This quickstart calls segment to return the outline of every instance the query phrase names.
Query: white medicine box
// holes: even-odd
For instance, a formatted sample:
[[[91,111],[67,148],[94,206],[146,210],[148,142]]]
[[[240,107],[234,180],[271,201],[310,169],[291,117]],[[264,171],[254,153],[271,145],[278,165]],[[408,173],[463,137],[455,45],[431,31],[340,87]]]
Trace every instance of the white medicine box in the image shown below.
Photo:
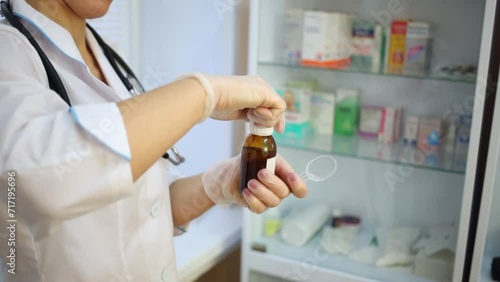
[[[332,135],[334,130],[335,106],[335,95],[332,93],[318,92],[314,92],[311,98],[311,125],[315,133],[321,135]]]
[[[304,10],[298,9],[287,9],[285,12],[285,32],[284,55],[284,60],[286,63],[294,65],[299,64],[302,56],[302,42],[303,34],[304,14]]]
[[[304,25],[302,51],[302,64],[307,65],[324,67],[339,68],[348,67],[350,64],[350,59],[352,40],[352,16],[348,14],[338,13],[330,13],[318,11],[306,11],[304,15]]]

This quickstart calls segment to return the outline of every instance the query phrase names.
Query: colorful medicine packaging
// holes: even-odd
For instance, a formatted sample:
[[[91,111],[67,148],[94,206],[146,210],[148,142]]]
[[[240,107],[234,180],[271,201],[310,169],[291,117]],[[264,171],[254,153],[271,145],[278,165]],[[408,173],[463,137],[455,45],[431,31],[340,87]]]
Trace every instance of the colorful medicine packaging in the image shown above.
[[[335,119],[335,129],[334,127],[335,134],[350,136],[354,135],[357,131],[359,116],[360,107],[359,94],[358,90],[352,89],[341,88],[337,90],[336,96]]]
[[[302,49],[304,18],[304,10],[298,9],[287,9],[285,12],[285,32],[284,55],[284,61],[288,64],[296,65],[300,63],[302,55]]]
[[[405,60],[406,48],[407,29],[408,25],[408,20],[397,20],[392,22],[391,29],[391,34],[389,51],[388,58],[388,73],[393,73],[398,74],[403,73]]]
[[[457,123],[457,133],[456,139],[457,137],[457,143],[462,144],[469,144],[470,138],[470,134],[472,123],[472,116],[470,115],[461,115],[458,120]]]
[[[351,68],[364,71],[379,72],[381,69],[381,61],[384,55],[383,52],[383,32],[381,26],[372,21],[360,20],[353,20],[352,41]]]
[[[312,93],[315,87],[315,83],[311,81],[291,81],[287,83],[284,91],[277,91],[285,101],[287,107],[285,113],[285,117],[287,125],[284,134],[285,137],[296,138],[301,138],[310,133],[311,126],[310,125],[310,113]]]
[[[385,108],[377,106],[366,106],[366,105],[362,107],[360,116],[359,135],[366,137],[378,137],[379,132],[382,122],[384,114]]]
[[[407,145],[417,146],[418,133],[419,123],[419,118],[415,116],[407,116],[405,124],[404,133],[404,143]]]
[[[378,136],[378,140],[383,143],[390,144],[398,142],[400,138],[401,132],[402,108],[386,107],[383,110],[382,118]]]
[[[420,118],[419,122],[418,137],[418,148],[425,152],[434,152],[438,151],[442,142],[443,130],[444,124],[442,120],[438,118]]]
[[[304,18],[303,40],[302,51],[302,65],[336,68],[344,68],[350,66],[350,60],[352,40],[352,16],[348,14],[336,13],[330,13],[318,11],[306,11]]]
[[[428,23],[420,22],[409,22],[407,26],[406,43],[406,49],[405,54],[406,58],[404,64],[404,73],[412,75],[420,75],[424,74],[427,68],[427,56],[429,45],[430,31],[430,27]]]
[[[334,130],[335,110],[335,97],[333,93],[317,92],[313,93],[311,101],[311,125],[313,130],[315,134],[324,135],[332,135]]]

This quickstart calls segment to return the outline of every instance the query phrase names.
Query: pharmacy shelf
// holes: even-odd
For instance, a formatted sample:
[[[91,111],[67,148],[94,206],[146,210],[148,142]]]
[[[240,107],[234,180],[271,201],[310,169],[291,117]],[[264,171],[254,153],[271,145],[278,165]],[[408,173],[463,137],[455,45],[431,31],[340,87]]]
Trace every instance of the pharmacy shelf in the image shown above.
[[[412,165],[413,167],[462,175],[465,173],[465,168],[466,156],[457,155],[457,152],[446,152],[442,150],[436,153],[431,154],[425,153],[414,146],[409,146],[405,145],[401,142],[396,144],[385,144],[379,143],[376,139],[357,136],[316,136],[312,135],[301,139],[295,138],[287,138],[280,135],[274,135],[279,147],[281,146],[325,154],[329,154],[385,163]]]
[[[284,262],[289,264],[288,269],[296,269],[300,271],[269,273],[283,279],[298,281],[323,281],[326,273],[330,273],[330,278],[324,281],[355,281],[412,282],[429,282],[430,280],[412,275],[412,266],[398,267],[380,267],[373,264],[369,264],[354,260],[342,255],[334,255],[324,252],[320,244],[321,231],[301,247],[296,247],[288,244],[282,240],[279,234],[273,237],[262,237],[252,242],[261,248],[265,246],[265,250],[255,251],[250,252],[257,258],[258,257],[268,265],[272,266],[276,262]],[[368,245],[373,235],[373,232],[363,232],[359,234],[357,242],[358,247],[362,247]],[[268,272],[274,271],[269,268]]]
[[[258,64],[260,67],[264,67],[268,66],[273,67],[278,67],[292,69],[315,70],[330,72],[348,73],[357,74],[371,75],[376,76],[393,77],[408,78],[425,80],[442,81],[463,83],[472,84],[476,84],[476,76],[472,76],[468,75],[464,76],[447,76],[443,75],[431,74],[427,73],[422,75],[398,74],[394,74],[381,72],[373,72],[367,69],[358,69],[350,68],[338,69],[317,67],[300,65],[294,65],[281,62],[259,61]]]

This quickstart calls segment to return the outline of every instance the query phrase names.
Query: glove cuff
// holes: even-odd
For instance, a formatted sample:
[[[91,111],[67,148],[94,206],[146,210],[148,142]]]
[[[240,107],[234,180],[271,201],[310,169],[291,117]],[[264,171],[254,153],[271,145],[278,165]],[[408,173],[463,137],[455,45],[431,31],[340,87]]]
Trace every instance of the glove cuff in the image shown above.
[[[205,121],[210,115],[213,111],[215,107],[215,93],[213,88],[206,76],[201,73],[200,73],[194,72],[196,73],[191,73],[183,75],[176,80],[179,80],[189,78],[196,78],[202,86],[205,91],[206,96],[205,103],[204,113],[201,119],[198,123],[201,123]]]
[[[226,198],[222,190],[224,188],[218,186],[220,179],[219,180],[216,174],[214,178],[213,172],[206,171],[202,176],[202,181],[206,195],[217,205],[223,207],[223,208],[229,206],[231,203],[230,199],[226,199]]]

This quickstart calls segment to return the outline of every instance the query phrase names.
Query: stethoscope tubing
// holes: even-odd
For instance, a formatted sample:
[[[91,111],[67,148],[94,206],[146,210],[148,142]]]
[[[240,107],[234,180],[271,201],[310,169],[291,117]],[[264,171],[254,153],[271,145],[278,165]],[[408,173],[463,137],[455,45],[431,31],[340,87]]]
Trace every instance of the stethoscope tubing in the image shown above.
[[[1,0],[0,5],[1,11],[3,15],[11,25],[20,31],[29,41],[36,50],[41,59],[47,74],[50,89],[51,89],[55,92],[71,107],[71,102],[63,83],[59,75],[47,56],[43,51],[37,42],[31,34],[13,14],[10,4],[6,0]],[[131,95],[131,96],[135,96],[145,91],[139,80],[131,69],[121,57],[108,45],[104,41],[94,29],[87,23],[87,27],[91,32],[102,49],[105,56],[120,79]],[[185,159],[178,151],[175,147],[171,147],[176,158],[172,158],[167,151],[162,157],[177,165],[185,161]],[[139,89],[135,89],[128,77],[132,77],[137,82]],[[126,74],[125,76],[119,67],[118,64],[125,70]]]

